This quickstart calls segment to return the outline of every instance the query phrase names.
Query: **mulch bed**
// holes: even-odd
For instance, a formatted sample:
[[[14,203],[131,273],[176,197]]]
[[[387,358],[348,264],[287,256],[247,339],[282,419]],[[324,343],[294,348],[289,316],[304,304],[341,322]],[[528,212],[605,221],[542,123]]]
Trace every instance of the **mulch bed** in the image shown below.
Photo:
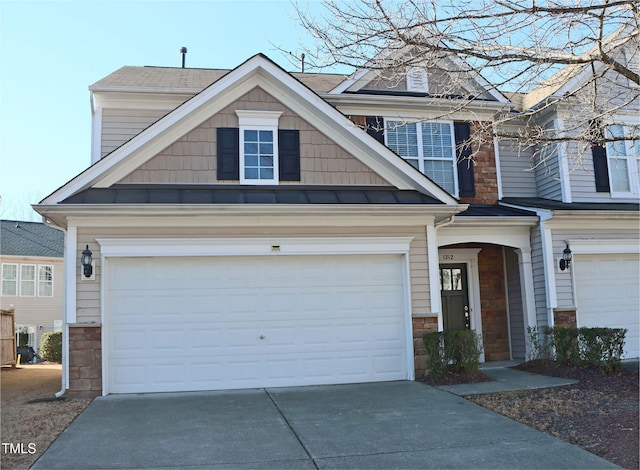
[[[625,370],[615,375],[606,375],[595,369],[565,366],[547,361],[531,361],[514,368],[529,372],[579,380],[578,384],[545,389],[470,396],[464,397],[480,405],[578,446],[624,468],[640,469],[639,444],[639,372]]]

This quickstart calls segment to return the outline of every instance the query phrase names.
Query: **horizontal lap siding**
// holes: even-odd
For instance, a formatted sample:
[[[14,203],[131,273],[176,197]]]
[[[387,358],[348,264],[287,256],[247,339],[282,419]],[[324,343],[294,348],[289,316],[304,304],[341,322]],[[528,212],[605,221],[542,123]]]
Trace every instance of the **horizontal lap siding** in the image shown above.
[[[80,253],[88,243],[96,262],[95,281],[80,281],[80,269],[76,272],[77,288],[77,322],[100,322],[100,289],[102,270],[100,263],[100,248],[95,238],[243,238],[259,238],[266,235],[265,229],[227,228],[206,229],[190,228],[192,229],[159,227],[146,229],[86,228],[78,228],[77,253]],[[310,227],[308,228],[268,228],[268,236],[295,238],[296,237],[364,237],[407,236],[414,237],[410,247],[411,304],[413,314],[425,314],[431,312],[427,255],[426,229],[420,227],[374,228],[338,228],[332,227],[324,228]]]
[[[500,165],[503,193],[504,197],[536,197],[537,195],[535,171],[532,169],[533,163],[532,157],[533,153],[531,149],[520,150],[516,142],[504,141],[500,141],[499,146]]]
[[[330,139],[260,88],[255,88],[236,101],[183,136],[139,168],[123,179],[119,183],[188,184],[237,183],[240,181],[220,181],[216,180],[217,160],[216,155],[217,127],[238,127],[238,119],[235,110],[259,110],[282,111],[278,124],[280,129],[300,130],[301,182],[285,182],[281,184],[366,185],[389,185],[389,183],[365,166],[356,158],[337,145]]]
[[[101,158],[109,153],[167,114],[168,110],[153,110],[137,109],[133,110],[125,109],[102,109],[102,129]]]
[[[540,227],[533,227],[531,231],[532,265],[534,289],[534,297],[536,313],[536,321],[538,328],[548,324],[547,301],[546,295],[544,261],[543,258],[541,231]]]

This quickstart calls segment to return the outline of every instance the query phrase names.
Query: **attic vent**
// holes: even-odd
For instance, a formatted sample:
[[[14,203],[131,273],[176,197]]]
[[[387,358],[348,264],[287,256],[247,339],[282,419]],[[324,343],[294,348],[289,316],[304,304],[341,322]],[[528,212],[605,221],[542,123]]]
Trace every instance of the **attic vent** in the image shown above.
[[[182,68],[185,68],[185,59],[187,51],[187,49],[186,47],[182,47],[180,48],[181,58],[181,64]]]
[[[409,91],[428,92],[427,74],[425,70],[420,68],[410,68],[407,72],[407,90]]]

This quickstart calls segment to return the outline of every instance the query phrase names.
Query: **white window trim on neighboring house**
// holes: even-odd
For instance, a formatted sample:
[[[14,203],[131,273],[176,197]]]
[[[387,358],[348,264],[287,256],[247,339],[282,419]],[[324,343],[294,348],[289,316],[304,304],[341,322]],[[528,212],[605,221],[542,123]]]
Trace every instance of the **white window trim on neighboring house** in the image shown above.
[[[20,267],[20,289],[19,289],[21,297],[35,297],[37,294],[36,276],[38,271],[35,264],[21,264]]]
[[[54,265],[38,265],[38,281],[37,292],[39,297],[54,297]],[[48,267],[49,269],[51,279],[42,279],[42,273],[45,272],[45,274]],[[49,290],[50,294],[43,293],[43,286],[47,285],[51,286]]]
[[[398,154],[404,159],[408,161],[417,161],[418,166],[417,169],[437,183],[453,196],[457,198],[459,191],[458,182],[456,148],[454,126],[453,121],[414,121],[400,120],[392,118],[385,118],[385,145]],[[435,157],[425,154],[425,144],[423,141],[423,126],[434,124],[449,126],[450,132],[450,141],[451,157]],[[417,155],[403,155],[396,146],[390,145],[389,132],[401,127],[410,125],[415,126]],[[451,175],[452,179],[451,186],[447,187],[443,181],[439,181],[433,176],[429,175],[428,170],[429,162],[450,162],[451,166]]]
[[[609,171],[609,176],[610,192],[612,197],[621,198],[634,198],[640,195],[640,141],[624,140],[626,141],[608,142],[606,144],[607,163]],[[629,190],[616,188],[617,182],[614,185],[614,171],[618,165],[626,165],[626,172],[622,172],[621,176],[627,177],[625,182]],[[610,131],[611,127],[621,128],[622,135],[631,134],[633,130],[629,127],[619,124],[614,126],[609,126],[605,128],[605,133]]]
[[[17,263],[2,263],[2,278],[1,280],[2,284],[0,293],[1,292],[3,296],[18,296],[18,273],[19,269]],[[8,271],[7,267],[12,266],[15,268],[14,277],[7,277]],[[13,287],[13,292],[5,293],[7,288],[10,284],[8,283],[12,283]]]
[[[2,269],[1,290],[2,296],[23,297],[54,297],[54,265],[44,264],[36,264],[26,263],[22,264],[14,263],[2,263]],[[50,268],[51,280],[40,279],[40,274],[44,268]],[[8,266],[15,266],[15,276],[11,278],[6,277],[7,270],[5,268]],[[46,282],[51,285],[50,294],[42,294],[42,284]],[[33,267],[33,277],[25,277],[27,272],[26,267]],[[13,283],[13,293],[5,293],[8,283]],[[26,289],[26,285],[31,285],[33,289]]]
[[[239,161],[240,184],[254,184],[258,185],[273,184],[279,184],[278,134],[278,120],[282,112],[278,111],[264,111],[236,110],[239,122]],[[273,173],[271,178],[251,177],[247,177],[246,169],[251,168],[257,168],[260,174],[260,165],[247,165],[247,158],[245,155],[245,137],[249,131],[263,131],[270,132],[272,137],[271,141],[272,151],[272,169]],[[259,148],[257,159],[261,160]]]

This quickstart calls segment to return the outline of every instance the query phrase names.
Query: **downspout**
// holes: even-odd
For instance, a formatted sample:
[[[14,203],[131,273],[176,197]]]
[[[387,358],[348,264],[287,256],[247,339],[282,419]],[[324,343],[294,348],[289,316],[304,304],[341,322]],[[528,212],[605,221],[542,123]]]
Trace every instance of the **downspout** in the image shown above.
[[[54,394],[56,399],[60,398],[66,393],[66,385],[68,382],[68,371],[69,349],[69,335],[68,324],[66,320],[67,304],[66,286],[64,286],[67,283],[63,283],[64,298],[63,303],[63,327],[62,362],[61,389]],[[42,216],[43,223],[47,226],[62,231],[64,234],[64,278],[67,278],[66,273],[68,266],[66,255],[67,251],[67,231],[62,227],[56,225],[47,219],[46,216]]]
[[[456,215],[451,215],[451,216],[438,222],[432,226],[427,226],[427,237],[433,239],[435,243],[428,243],[428,247],[435,247],[428,252],[429,266],[430,298],[431,298],[432,310],[436,310],[437,315],[438,331],[443,331],[443,320],[442,307],[440,299],[439,260],[437,236],[437,229],[448,226],[454,223]],[[437,309],[432,309],[435,302],[437,305]],[[431,261],[435,259],[435,263]]]

